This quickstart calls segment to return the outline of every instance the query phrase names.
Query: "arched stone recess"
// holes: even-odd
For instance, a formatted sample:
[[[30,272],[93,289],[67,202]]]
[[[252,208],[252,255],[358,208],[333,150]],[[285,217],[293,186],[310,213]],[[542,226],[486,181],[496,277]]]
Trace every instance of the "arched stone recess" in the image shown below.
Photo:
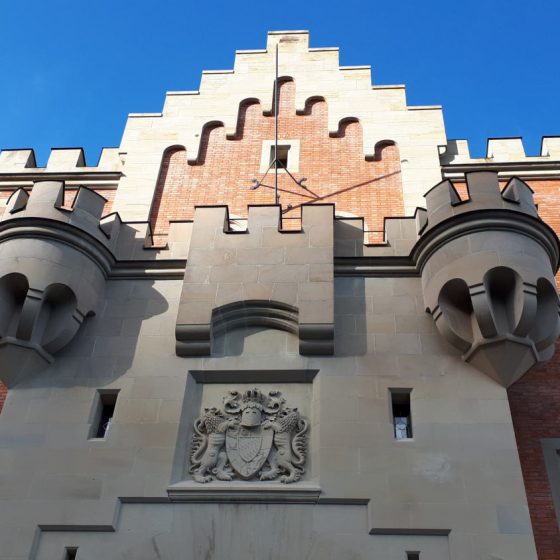
[[[382,231],[384,217],[404,214],[400,154],[395,142],[385,140],[377,145],[373,155],[364,158],[364,133],[361,122],[357,117],[349,116],[339,120],[337,129],[329,134],[327,101],[320,95],[308,97],[304,110],[298,112],[295,107],[296,83],[289,75],[279,78],[279,144],[289,146],[289,169],[295,180],[282,169],[278,172],[278,184],[285,229],[300,229],[301,205],[336,202],[337,209],[363,216],[374,231]],[[216,118],[208,121],[196,132],[199,139],[196,151],[183,150],[184,143],[168,147],[164,151],[150,214],[156,245],[165,245],[171,221],[193,220],[196,205],[227,204],[233,213],[245,218],[247,205],[274,203],[274,169],[264,176],[269,162],[269,149],[275,138],[275,110],[267,111],[259,97],[247,97],[238,104],[235,125],[217,113]],[[274,96],[272,79],[270,92],[272,101]],[[252,189],[258,181],[258,188]]]
[[[298,334],[298,321],[299,313],[297,307],[284,303],[268,300],[246,300],[235,302],[221,306],[212,311],[212,334],[215,336],[233,329],[251,327],[265,327]]]
[[[332,354],[334,333],[333,277],[333,205],[309,205],[303,207],[301,232],[280,232],[281,218],[279,206],[249,206],[248,228],[243,232],[229,230],[229,216],[227,207],[199,207],[196,211],[176,327],[176,353],[182,356],[211,355],[213,334],[224,329],[251,326],[277,328],[298,334],[300,354]]]
[[[538,218],[531,189],[516,177],[500,192],[496,173],[474,172],[467,174],[468,200],[462,200],[452,182],[444,181],[426,193],[427,213],[419,228],[420,238],[412,253],[421,271],[426,309],[431,314],[440,333],[462,353],[462,358],[508,388],[535,364],[549,359],[554,352],[554,343],[560,333],[559,303],[554,277],[559,261],[559,241],[553,231]]]

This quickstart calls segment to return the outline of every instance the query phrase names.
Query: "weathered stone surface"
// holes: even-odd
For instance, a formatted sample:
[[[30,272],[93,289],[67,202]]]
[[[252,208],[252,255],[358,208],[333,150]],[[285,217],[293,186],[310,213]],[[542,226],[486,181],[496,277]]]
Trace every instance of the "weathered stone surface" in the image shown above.
[[[554,351],[554,343],[560,333],[559,303],[554,277],[559,261],[559,243],[555,233],[538,219],[530,188],[520,180],[514,178],[500,194],[496,173],[480,172],[466,175],[471,200],[461,202],[452,184],[447,181],[436,186],[426,195],[428,211],[427,223],[416,249],[421,267],[425,305],[443,336],[463,353],[463,359],[481,370],[506,387],[515,382],[535,363],[549,359]]]
[[[332,354],[333,350],[333,212],[330,204],[303,207],[303,230],[299,232],[282,232],[278,230],[280,215],[278,207],[250,207],[248,231],[244,233],[228,231],[227,208],[197,208],[192,238],[194,243],[189,252],[176,330],[177,354],[181,356],[212,354],[212,338],[219,329],[264,325],[299,333],[301,354]]]

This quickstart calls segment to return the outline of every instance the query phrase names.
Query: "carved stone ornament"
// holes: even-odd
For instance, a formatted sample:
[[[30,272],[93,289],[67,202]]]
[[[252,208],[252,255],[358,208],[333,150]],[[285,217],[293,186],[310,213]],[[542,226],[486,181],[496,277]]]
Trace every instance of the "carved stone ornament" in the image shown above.
[[[252,389],[242,393],[230,390],[223,400],[223,410],[213,407],[204,409],[204,413],[195,421],[191,446],[189,471],[196,482],[206,483],[215,479],[223,481],[257,479],[262,481],[279,479],[282,483],[297,482],[302,476],[306,459],[308,422],[296,408],[285,407],[285,400],[279,391],[273,390],[266,395],[257,389]]]

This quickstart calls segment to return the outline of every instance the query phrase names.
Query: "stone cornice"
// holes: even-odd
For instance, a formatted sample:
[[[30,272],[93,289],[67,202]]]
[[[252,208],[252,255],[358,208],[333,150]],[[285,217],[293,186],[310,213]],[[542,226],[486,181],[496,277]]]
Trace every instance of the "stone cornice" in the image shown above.
[[[59,221],[35,217],[11,219],[0,223],[0,243],[10,239],[41,239],[58,242],[70,246],[81,253],[96,264],[103,272],[106,278],[108,277],[115,262],[115,258],[109,249],[98,240],[83,230]]]
[[[558,239],[555,233],[546,223],[539,219],[522,213],[504,209],[482,209],[455,216],[441,222],[437,226],[423,234],[413,249],[411,256],[420,273],[426,262],[434,252],[452,240],[475,232],[492,231],[506,231],[523,235],[532,239],[540,244],[546,252],[550,260],[552,269],[557,271],[560,257],[560,247]]]

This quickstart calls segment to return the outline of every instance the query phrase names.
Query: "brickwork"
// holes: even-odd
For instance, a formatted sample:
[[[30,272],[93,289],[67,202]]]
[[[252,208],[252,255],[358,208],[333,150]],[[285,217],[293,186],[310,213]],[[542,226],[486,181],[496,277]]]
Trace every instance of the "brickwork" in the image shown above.
[[[2,411],[2,409],[4,405],[5,399],[6,401],[8,391],[6,386],[1,382],[0,383],[0,414]]]
[[[298,178],[306,177],[307,190],[299,187],[283,172],[279,178],[280,201],[284,210],[283,225],[285,229],[298,229],[300,225],[301,204],[308,202],[335,202],[337,210],[364,217],[369,230],[382,231],[384,216],[404,215],[399,151],[396,146],[388,145],[380,150],[378,161],[366,161],[363,155],[363,138],[361,125],[357,122],[343,123],[336,138],[329,137],[326,102],[317,100],[309,104],[304,115],[295,115],[295,83],[290,81],[281,84],[279,102],[279,120],[280,140],[300,140],[299,170],[293,174]],[[170,149],[164,157],[151,212],[151,222],[155,232],[156,243],[164,243],[170,221],[192,219],[195,205],[228,204],[232,213],[246,218],[248,204],[269,204],[274,201],[274,174],[270,173],[259,190],[250,190],[252,178],[261,178],[260,170],[262,143],[274,139],[274,117],[263,115],[261,104],[249,102],[240,108],[236,137],[228,139],[222,126],[208,127],[203,133],[197,165],[188,165],[185,150]],[[380,236],[372,234],[369,241],[380,241]]]
[[[558,560],[560,556],[560,534],[556,517],[540,439],[545,438],[556,438],[560,437],[560,363],[560,345],[558,342],[555,356],[552,360],[532,369],[519,381],[508,390],[508,394],[530,511],[539,560]]]
[[[531,370],[508,391],[513,420],[531,515],[537,548],[540,560],[555,560],[560,558],[560,536],[540,440],[544,438],[560,438],[560,349],[558,342],[556,353],[552,360]],[[528,180],[527,182],[535,192],[535,198],[541,218],[560,235],[560,180]],[[557,283],[560,287],[560,274],[557,274]]]

